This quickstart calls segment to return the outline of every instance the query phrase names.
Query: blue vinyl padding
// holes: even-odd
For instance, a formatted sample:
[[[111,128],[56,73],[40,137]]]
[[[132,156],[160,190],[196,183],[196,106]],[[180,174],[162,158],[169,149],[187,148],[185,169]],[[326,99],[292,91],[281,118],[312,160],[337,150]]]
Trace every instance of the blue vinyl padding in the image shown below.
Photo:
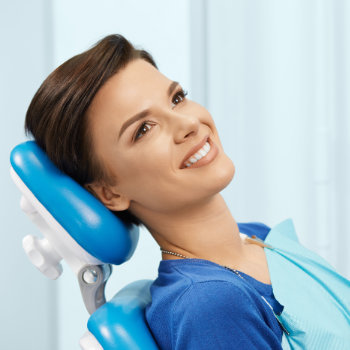
[[[39,201],[82,248],[90,254],[104,263],[121,264],[131,257],[136,247],[139,236],[139,228],[134,225],[127,226],[110,211],[97,199],[70,177],[59,170],[51,161],[43,150],[33,141],[28,141],[18,145],[12,150],[10,158],[12,167],[24,183]]]
[[[139,350],[143,349],[152,350],[157,350],[159,349],[149,329],[145,318],[144,309],[151,301],[150,287],[153,281],[151,280],[140,280],[127,285],[121,290],[109,301],[92,314],[88,322],[88,329],[96,338],[102,346],[104,350]]]

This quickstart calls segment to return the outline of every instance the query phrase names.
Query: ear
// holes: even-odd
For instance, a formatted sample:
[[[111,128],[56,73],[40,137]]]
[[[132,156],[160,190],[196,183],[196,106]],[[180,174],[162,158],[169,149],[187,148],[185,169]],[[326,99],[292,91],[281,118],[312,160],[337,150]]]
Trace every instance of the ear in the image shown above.
[[[130,205],[130,200],[123,195],[118,194],[113,188],[114,187],[107,186],[103,184],[97,183],[92,183],[84,185],[87,190],[93,194],[109,209],[113,211],[122,211],[128,209]]]

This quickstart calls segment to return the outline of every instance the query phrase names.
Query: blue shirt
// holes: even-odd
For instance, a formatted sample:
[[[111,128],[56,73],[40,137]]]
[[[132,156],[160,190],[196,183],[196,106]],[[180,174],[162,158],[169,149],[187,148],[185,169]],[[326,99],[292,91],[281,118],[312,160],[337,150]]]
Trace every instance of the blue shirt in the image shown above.
[[[284,307],[274,298],[272,286],[261,282],[240,271],[243,279],[231,271],[213,262],[202,259],[177,259],[160,261],[158,278],[154,281],[151,287],[152,302],[146,308],[146,319],[153,335],[160,348],[166,350],[174,349],[178,350],[225,349],[282,349],[282,330],[271,309],[261,297],[262,296],[267,300],[276,314],[280,315]],[[261,223],[238,223],[239,231],[250,236],[254,234],[264,241],[271,228]]]

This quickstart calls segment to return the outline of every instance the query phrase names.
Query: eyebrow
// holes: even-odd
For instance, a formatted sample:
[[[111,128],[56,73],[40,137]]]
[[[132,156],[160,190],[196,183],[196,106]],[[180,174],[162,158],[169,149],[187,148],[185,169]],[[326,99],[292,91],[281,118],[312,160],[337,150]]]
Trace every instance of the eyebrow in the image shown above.
[[[130,125],[143,118],[147,116],[150,112],[149,108],[144,110],[136,114],[125,122],[122,126],[120,130],[118,138],[120,139],[120,138],[123,133]],[[169,98],[175,89],[179,84],[179,82],[175,81],[174,81],[169,85],[167,93]]]

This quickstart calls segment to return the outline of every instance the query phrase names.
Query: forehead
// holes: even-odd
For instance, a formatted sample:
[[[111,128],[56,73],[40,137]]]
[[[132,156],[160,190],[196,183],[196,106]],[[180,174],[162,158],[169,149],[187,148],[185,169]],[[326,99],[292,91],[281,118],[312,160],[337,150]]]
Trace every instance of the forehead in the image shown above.
[[[142,59],[137,59],[128,63],[124,68],[114,75],[99,89],[90,106],[89,111],[95,113],[106,115],[110,113],[116,114],[120,117],[127,117],[138,112],[142,109],[147,108],[156,94],[165,92],[169,84],[170,80],[157,70],[154,66]]]

